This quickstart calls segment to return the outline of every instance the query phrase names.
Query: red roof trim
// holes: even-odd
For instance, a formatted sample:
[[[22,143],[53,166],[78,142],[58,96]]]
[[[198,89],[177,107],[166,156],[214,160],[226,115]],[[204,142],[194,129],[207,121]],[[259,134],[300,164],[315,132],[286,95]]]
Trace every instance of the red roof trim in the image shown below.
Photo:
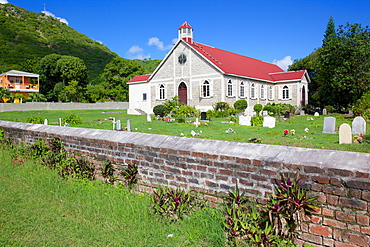
[[[185,21],[178,29],[186,28],[190,28],[193,29],[187,21]]]
[[[145,75],[141,75],[133,77],[132,79],[127,82],[127,84],[134,83],[143,82],[147,82],[147,81],[151,75],[152,74],[147,74]]]

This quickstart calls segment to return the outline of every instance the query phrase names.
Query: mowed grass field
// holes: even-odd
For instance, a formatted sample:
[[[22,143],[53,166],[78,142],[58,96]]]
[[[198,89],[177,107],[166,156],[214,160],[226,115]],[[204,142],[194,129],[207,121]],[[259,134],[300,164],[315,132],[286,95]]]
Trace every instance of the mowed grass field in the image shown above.
[[[0,120],[15,121],[25,122],[29,117],[40,117],[44,119],[48,119],[49,124],[54,125],[58,125],[58,118],[63,118],[68,115],[75,114],[82,118],[83,123],[78,125],[70,125],[70,127],[101,129],[113,130],[112,117],[116,120],[121,120],[121,126],[124,131],[128,118],[131,122],[131,131],[137,132],[177,136],[183,136],[195,138],[213,139],[229,141],[248,142],[252,138],[258,138],[264,144],[283,145],[319,149],[327,149],[370,153],[370,143],[339,144],[339,134],[326,134],[322,133],[323,128],[324,116],[301,116],[294,115],[289,119],[285,121],[277,119],[276,127],[272,128],[249,126],[242,126],[237,123],[230,123],[228,118],[215,118],[208,122],[204,122],[198,127],[190,123],[179,123],[175,121],[171,122],[157,120],[152,115],[152,122],[147,122],[147,116],[128,115],[126,110],[84,110],[62,111],[30,111],[4,112],[0,113]],[[338,114],[331,114],[331,116],[336,118],[336,127],[338,127],[343,123],[347,123],[351,125],[353,118],[349,118]],[[284,137],[284,130],[289,130],[289,135]],[[364,139],[370,141],[370,134],[367,134]],[[190,135],[192,130],[199,134],[194,136]],[[368,121],[367,126],[368,133],[370,132],[370,124]],[[188,122],[196,120],[194,118],[188,118]],[[295,135],[293,135],[291,130],[295,130]],[[306,120],[310,117],[314,120]]]
[[[61,178],[56,172],[34,161],[14,164],[11,157],[14,151],[2,146],[0,152],[0,246],[125,246],[129,247],[144,246],[225,246],[226,239],[222,223],[222,216],[221,211],[208,207],[196,212],[180,222],[173,222],[152,213],[150,200],[148,194],[136,194],[129,191],[126,187],[118,188],[105,184],[101,181],[87,181]]]

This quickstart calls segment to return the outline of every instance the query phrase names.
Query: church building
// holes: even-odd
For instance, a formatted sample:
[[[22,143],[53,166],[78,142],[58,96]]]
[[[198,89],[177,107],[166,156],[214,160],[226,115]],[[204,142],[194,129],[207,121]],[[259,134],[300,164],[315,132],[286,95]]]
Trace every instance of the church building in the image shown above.
[[[223,50],[196,42],[193,38],[193,28],[186,22],[178,28],[178,41],[169,52],[152,74],[136,76],[127,82],[129,86],[129,105],[128,114],[136,115],[146,113],[153,113],[153,107],[171,99],[175,96],[179,96],[179,102],[198,108],[202,113],[212,109],[217,102],[226,102],[232,105],[239,99],[245,99],[253,110],[254,104],[285,103],[293,105],[299,108],[308,103],[308,90],[309,76],[305,70],[300,71],[286,72],[277,65]]]

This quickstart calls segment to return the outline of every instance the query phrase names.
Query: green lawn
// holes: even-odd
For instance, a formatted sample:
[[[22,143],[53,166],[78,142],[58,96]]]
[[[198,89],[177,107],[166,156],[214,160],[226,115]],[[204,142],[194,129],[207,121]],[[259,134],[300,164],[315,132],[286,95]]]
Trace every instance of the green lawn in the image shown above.
[[[32,161],[14,165],[11,159],[11,150],[1,147],[0,155],[0,246],[134,246],[225,246],[226,239],[224,234],[220,212],[210,208],[198,212],[181,222],[171,223],[151,213],[149,197],[145,194],[135,194],[130,192],[125,188],[117,188],[104,184],[100,181],[87,181],[65,180],[58,176],[55,171]]]
[[[113,128],[112,121],[107,120],[111,117],[122,121],[122,128],[125,128],[127,119],[131,120],[132,131],[137,132],[180,136],[182,132],[186,137],[192,137],[191,132],[193,130],[201,135],[194,136],[194,138],[200,138],[244,142],[249,142],[249,138],[260,138],[262,144],[271,144],[323,149],[339,150],[370,153],[370,143],[339,144],[339,139],[338,134],[323,134],[323,116],[316,117],[310,116],[294,116],[290,119],[286,121],[277,121],[275,128],[254,127],[242,126],[238,124],[230,123],[223,123],[229,119],[215,119],[202,125],[197,128],[194,124],[187,123],[167,122],[153,119],[153,121],[148,123],[145,116],[128,115],[126,110],[77,110],[73,111],[38,111],[16,112],[4,112],[0,113],[0,120],[21,121],[25,121],[29,117],[33,117],[37,116],[48,119],[50,124],[58,124],[58,118],[62,118],[70,114],[75,114],[83,118],[83,124],[73,126],[71,127],[109,129]],[[336,126],[338,127],[343,123],[347,123],[351,125],[353,119],[337,114],[331,115],[336,117]],[[295,136],[290,134],[284,138],[283,132],[287,128],[291,133],[291,129],[295,130]],[[229,128],[233,129],[236,133],[226,133]],[[370,130],[370,124],[368,121],[367,126],[368,133]],[[364,139],[370,140],[369,133]],[[307,117],[311,117],[315,120],[307,120]],[[308,132],[304,132],[305,128],[309,128]],[[193,117],[187,121],[196,120]]]

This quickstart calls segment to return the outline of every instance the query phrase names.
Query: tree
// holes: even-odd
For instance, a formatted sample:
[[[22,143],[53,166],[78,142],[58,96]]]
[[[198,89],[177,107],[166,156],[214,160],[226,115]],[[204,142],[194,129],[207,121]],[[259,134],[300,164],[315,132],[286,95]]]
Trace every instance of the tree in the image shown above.
[[[82,101],[84,92],[83,88],[80,86],[78,81],[74,80],[70,81],[72,82],[69,82],[68,86],[65,86],[58,96],[58,98],[60,101],[69,102],[78,102]]]
[[[10,89],[6,89],[2,87],[0,87],[0,101],[1,103],[5,103],[7,101],[5,100],[10,98],[10,94],[11,94],[9,90]]]
[[[41,59],[37,67],[37,71],[40,76],[41,85],[40,88],[40,92],[45,95],[48,95],[54,88],[55,84],[59,82],[60,80],[60,74],[58,70],[57,69],[57,62],[62,56],[58,54],[49,54],[51,55],[47,55]]]
[[[58,71],[61,81],[66,85],[69,82],[74,80],[80,83],[80,85],[86,85],[87,73],[87,69],[82,59],[76,57],[70,56],[62,56],[57,62],[56,66],[56,70]]]
[[[369,90],[370,76],[370,31],[368,27],[362,28],[360,24],[347,24],[344,26],[339,26],[336,35],[331,34],[330,30],[326,31],[324,36],[323,45],[319,52],[318,79],[319,87],[318,91],[322,104],[335,106],[339,110],[348,106],[360,98],[363,94]],[[327,27],[331,29],[330,21]]]
[[[47,100],[45,96],[43,94],[39,93],[31,93],[28,98],[27,100],[33,102],[45,102]]]

